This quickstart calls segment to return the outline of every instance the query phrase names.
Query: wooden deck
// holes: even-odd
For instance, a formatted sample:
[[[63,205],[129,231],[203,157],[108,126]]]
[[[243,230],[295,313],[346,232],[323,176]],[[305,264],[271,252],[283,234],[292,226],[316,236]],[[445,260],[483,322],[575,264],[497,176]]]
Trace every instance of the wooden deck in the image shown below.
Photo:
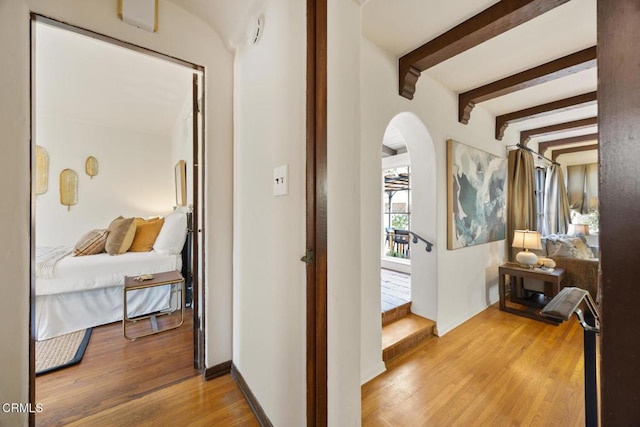
[[[408,274],[398,272],[386,269],[381,269],[381,311],[385,312],[411,301],[411,276]]]

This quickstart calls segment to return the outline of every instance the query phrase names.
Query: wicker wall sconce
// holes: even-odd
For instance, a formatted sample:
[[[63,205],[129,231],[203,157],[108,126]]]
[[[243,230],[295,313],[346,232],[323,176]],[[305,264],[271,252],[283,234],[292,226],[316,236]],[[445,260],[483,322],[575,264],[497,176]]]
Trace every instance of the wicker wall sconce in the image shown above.
[[[78,176],[76,172],[70,169],[64,169],[60,175],[60,203],[68,207],[70,211],[70,207],[77,204],[78,186]]]
[[[35,156],[35,189],[36,195],[38,195],[46,193],[48,189],[48,180],[49,158],[47,151],[43,147],[36,145]]]
[[[98,161],[95,157],[91,156],[89,156],[86,160],[85,164],[85,168],[86,174],[90,176],[92,178],[91,179],[98,174]]]

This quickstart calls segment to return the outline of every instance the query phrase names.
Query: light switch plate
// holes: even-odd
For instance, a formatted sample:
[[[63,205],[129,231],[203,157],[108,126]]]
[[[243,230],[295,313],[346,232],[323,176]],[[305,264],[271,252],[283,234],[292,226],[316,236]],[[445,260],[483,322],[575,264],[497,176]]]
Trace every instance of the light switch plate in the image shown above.
[[[273,177],[273,195],[276,196],[288,195],[288,166],[287,164],[274,168]]]

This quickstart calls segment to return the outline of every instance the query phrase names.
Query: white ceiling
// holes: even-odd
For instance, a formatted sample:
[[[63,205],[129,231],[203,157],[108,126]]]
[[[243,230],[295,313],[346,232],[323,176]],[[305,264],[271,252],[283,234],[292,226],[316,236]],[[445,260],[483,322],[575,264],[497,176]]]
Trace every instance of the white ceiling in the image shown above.
[[[435,66],[423,72],[454,92],[460,93],[595,45],[596,41],[596,0],[572,0],[530,21]],[[497,2],[493,0],[444,1],[438,0],[370,0],[363,6],[362,15],[363,35],[398,58],[461,23]],[[552,81],[485,102],[477,105],[495,115],[500,115],[545,103],[597,90],[597,69],[593,68],[573,75]],[[595,116],[598,108],[594,105],[512,124],[508,126],[508,131],[530,129]],[[596,126],[584,130],[555,134],[552,139],[597,132]],[[420,91],[419,79],[414,97],[429,96]]]
[[[183,104],[190,95],[193,70],[147,55],[38,22],[36,28],[36,114],[57,117],[158,134],[170,134]]]
[[[232,51],[238,46],[245,41],[248,27],[251,20],[257,17],[263,6],[265,0],[168,0],[199,17],[211,27],[220,35],[228,49]]]

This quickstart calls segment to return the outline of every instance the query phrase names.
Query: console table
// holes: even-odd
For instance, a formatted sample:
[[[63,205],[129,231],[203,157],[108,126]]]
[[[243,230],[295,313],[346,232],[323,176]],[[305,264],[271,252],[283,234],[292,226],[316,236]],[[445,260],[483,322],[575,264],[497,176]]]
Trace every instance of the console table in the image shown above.
[[[139,281],[134,277],[125,276],[123,296],[123,333],[124,337],[132,341],[138,338],[177,328],[181,326],[184,322],[185,293],[185,280],[179,272],[175,271],[168,271],[170,272],[154,273],[152,279]],[[178,324],[161,330],[158,328],[156,316],[163,314],[169,314],[179,309],[177,307],[172,311],[164,313],[155,313],[129,318],[127,307],[127,292],[138,290],[164,285],[179,286],[180,298],[180,307],[181,319]],[[129,336],[127,333],[127,325],[143,319],[150,319],[152,330],[153,331],[135,336]]]
[[[562,282],[566,276],[565,268],[556,268],[552,270],[548,270],[539,268],[530,268],[522,267],[516,263],[507,263],[499,267],[499,286],[500,310],[556,325],[560,322],[545,317],[540,314],[540,309],[544,307],[559,291]],[[537,292],[524,289],[523,282],[525,278],[542,280],[544,283],[544,293]],[[505,285],[506,281],[506,276],[509,276],[509,299],[507,300]]]

